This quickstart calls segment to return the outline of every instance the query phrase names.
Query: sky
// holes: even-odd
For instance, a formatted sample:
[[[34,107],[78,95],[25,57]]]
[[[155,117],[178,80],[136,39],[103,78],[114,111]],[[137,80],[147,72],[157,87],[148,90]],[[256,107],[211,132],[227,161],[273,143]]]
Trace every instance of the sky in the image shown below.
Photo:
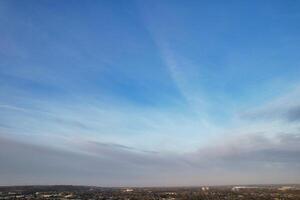
[[[65,184],[105,186],[187,186],[208,185],[300,183],[300,11],[300,2],[295,0],[209,1],[189,1],[167,0],[161,1],[123,0],[101,1],[1,0],[0,8],[0,185]]]

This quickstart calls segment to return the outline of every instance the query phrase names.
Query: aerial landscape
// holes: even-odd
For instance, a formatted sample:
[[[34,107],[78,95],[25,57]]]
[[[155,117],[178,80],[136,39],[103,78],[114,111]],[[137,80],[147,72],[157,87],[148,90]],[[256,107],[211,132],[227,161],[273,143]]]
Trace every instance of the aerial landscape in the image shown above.
[[[138,199],[177,200],[195,199],[224,200],[247,199],[300,200],[300,1],[290,0],[83,0],[0,0],[0,199],[108,199],[133,200]]]
[[[162,200],[209,200],[211,199],[216,200],[224,199],[237,200],[251,200],[255,199],[268,200],[272,199],[276,200],[280,200],[284,199],[289,200],[295,200],[300,199],[300,185],[292,185],[286,186],[280,185],[236,186],[216,186],[210,187],[206,186],[200,187],[161,187],[129,188],[124,187],[116,188],[112,187],[108,188],[85,186],[60,186],[26,186],[4,187],[0,187],[0,199],[90,199],[109,200],[107,199],[116,200]]]

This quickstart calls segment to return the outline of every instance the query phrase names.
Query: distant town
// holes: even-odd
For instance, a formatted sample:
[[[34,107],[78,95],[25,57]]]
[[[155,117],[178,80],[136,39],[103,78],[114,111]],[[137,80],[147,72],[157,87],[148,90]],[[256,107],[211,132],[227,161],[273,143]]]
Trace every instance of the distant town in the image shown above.
[[[63,186],[4,186],[0,187],[0,199],[52,199],[81,200],[79,199],[88,200],[165,200],[244,200],[253,200],[257,199],[264,200],[300,200],[300,185],[273,185],[229,186],[221,186],[183,187],[165,187],[157,188],[159,187],[151,188],[150,187],[144,188],[108,188],[84,186],[68,186],[63,185]]]

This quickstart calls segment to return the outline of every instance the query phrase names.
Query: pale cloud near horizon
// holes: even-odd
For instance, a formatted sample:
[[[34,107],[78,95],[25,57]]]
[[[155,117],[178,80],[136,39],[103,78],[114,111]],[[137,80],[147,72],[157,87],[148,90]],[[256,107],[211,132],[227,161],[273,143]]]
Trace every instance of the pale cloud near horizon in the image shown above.
[[[104,186],[182,186],[186,184],[190,185],[225,184],[286,183],[295,183],[300,181],[297,175],[300,164],[299,154],[300,140],[299,136],[294,134],[277,134],[276,138],[270,139],[259,134],[255,134],[232,139],[206,148],[201,148],[197,151],[181,155],[142,151],[121,145],[89,142],[83,142],[75,144],[77,151],[66,150],[30,144],[1,137],[0,154],[0,159],[5,161],[0,165],[1,185],[26,184],[83,184]],[[51,177],[54,172],[56,174],[55,178]],[[251,177],[252,173],[257,176]]]

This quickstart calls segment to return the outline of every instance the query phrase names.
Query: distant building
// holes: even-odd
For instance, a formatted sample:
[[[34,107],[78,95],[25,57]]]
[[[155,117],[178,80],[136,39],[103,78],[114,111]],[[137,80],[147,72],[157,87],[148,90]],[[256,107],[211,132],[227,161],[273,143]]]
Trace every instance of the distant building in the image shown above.
[[[132,192],[134,190],[130,188],[128,188],[123,191],[125,192]]]
[[[69,194],[64,197],[65,198],[73,198],[74,195],[73,194]]]
[[[203,192],[204,191],[208,191],[209,189],[209,187],[205,187],[207,186],[201,188]]]
[[[239,191],[240,189],[244,189],[248,187],[242,186],[234,186],[233,188],[232,186],[232,191]]]
[[[290,186],[283,186],[279,188],[278,189],[278,190],[283,191],[290,190],[294,188]]]

